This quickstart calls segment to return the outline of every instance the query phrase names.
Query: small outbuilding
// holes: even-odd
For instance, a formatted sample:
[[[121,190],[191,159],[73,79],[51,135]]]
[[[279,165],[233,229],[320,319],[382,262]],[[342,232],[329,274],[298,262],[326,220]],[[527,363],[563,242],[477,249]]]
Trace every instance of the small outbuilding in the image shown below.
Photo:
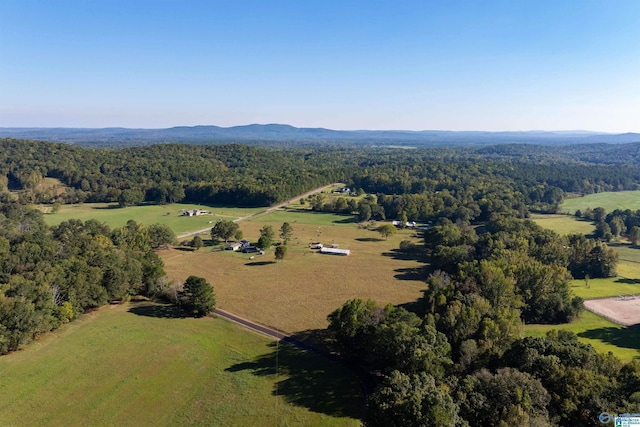
[[[340,255],[345,256],[350,255],[350,250],[346,249],[331,248],[325,247],[320,248],[320,253],[325,254],[336,255]]]

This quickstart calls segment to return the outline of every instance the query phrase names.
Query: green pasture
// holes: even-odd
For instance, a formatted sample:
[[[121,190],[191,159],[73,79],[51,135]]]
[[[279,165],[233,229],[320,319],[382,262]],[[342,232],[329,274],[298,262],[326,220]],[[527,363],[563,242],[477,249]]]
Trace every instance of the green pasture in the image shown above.
[[[579,296],[584,299],[590,299],[603,298],[624,295],[640,295],[640,275],[635,279],[626,279],[619,276],[618,277],[608,278],[588,279],[588,288],[584,279],[571,280],[570,287],[574,295]]]
[[[287,208],[287,209],[274,211],[267,214],[248,219],[249,222],[272,223],[279,223],[278,229],[283,222],[289,222],[295,228],[296,223],[311,225],[325,226],[334,225],[348,225],[352,227],[356,226],[356,219],[353,215],[322,212],[313,211],[308,209],[298,209]]]
[[[0,424],[10,426],[115,426],[189,426],[236,426],[259,425],[288,426],[356,426],[362,409],[361,385],[355,376],[342,365],[243,329],[223,319],[203,318],[182,318],[173,307],[142,302],[105,307],[63,327],[18,352],[0,357],[0,388],[3,392],[0,401]]]
[[[568,215],[557,215],[549,214],[547,215],[536,214],[531,215],[531,219],[539,225],[543,227],[554,231],[560,235],[581,234],[587,235],[593,233],[595,229],[595,225],[591,221],[587,221]]]
[[[232,220],[262,211],[266,208],[246,208],[220,207],[191,204],[179,204],[132,206],[121,209],[117,204],[109,203],[88,203],[75,205],[63,205],[58,213],[45,213],[45,220],[48,225],[57,225],[64,221],[71,219],[79,219],[84,221],[94,219],[107,224],[111,227],[120,227],[125,225],[127,221],[132,219],[139,223],[146,225],[157,223],[167,225],[177,234],[205,228],[222,219]],[[204,215],[191,217],[183,216],[181,210],[202,209],[210,211],[212,215]],[[48,205],[40,208],[46,212],[51,209]]]
[[[634,211],[640,209],[640,191],[624,191],[620,192],[608,192],[592,194],[576,198],[566,199],[559,207],[560,212],[573,214],[577,210],[584,210],[588,208],[592,208],[602,207],[608,212],[618,209],[624,210],[629,209]]]
[[[593,313],[585,310],[578,319],[571,323],[556,325],[540,325],[534,324],[525,326],[525,335],[530,336],[536,336],[540,337],[545,336],[546,332],[553,329],[560,330],[567,330],[573,332],[578,336],[580,341],[591,345],[600,353],[606,353],[611,352],[619,358],[624,361],[640,358],[640,325],[628,327],[621,326],[609,321],[604,318]]]
[[[557,325],[526,325],[524,334],[534,336],[543,336],[548,330],[555,329],[569,330],[577,334],[581,341],[592,345],[600,352],[611,352],[621,359],[626,361],[640,357],[640,325],[629,327],[621,326],[591,312],[585,310],[579,319],[569,324]],[[618,253],[619,259],[617,270],[617,277],[582,280],[573,280],[570,285],[573,294],[585,299],[590,299],[610,297],[621,295],[640,295],[640,249],[634,248],[626,243],[614,242],[609,244]],[[555,231],[560,234],[566,234],[577,233],[588,234],[592,232],[594,228],[593,223],[585,221],[566,215],[536,215],[531,218],[541,226]],[[610,195],[615,195],[621,193],[600,193]],[[611,208],[603,206],[607,211]],[[639,194],[640,192],[626,192]],[[591,207],[598,207],[597,203]],[[575,209],[584,209],[582,206]]]

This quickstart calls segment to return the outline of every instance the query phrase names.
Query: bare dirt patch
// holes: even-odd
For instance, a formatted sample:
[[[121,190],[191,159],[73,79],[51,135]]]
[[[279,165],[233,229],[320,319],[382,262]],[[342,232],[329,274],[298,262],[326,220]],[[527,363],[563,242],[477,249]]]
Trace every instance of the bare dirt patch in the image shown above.
[[[640,324],[640,296],[618,296],[620,297],[607,298],[590,300],[586,300],[584,304],[587,309],[614,322],[624,326],[630,326]]]

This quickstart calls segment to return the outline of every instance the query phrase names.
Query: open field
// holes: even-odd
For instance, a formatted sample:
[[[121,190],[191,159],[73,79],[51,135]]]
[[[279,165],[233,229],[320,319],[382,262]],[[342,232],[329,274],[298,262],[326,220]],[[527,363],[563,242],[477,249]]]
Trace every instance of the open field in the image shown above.
[[[60,211],[54,214],[45,214],[45,220],[48,225],[56,225],[70,219],[79,219],[84,221],[94,219],[107,224],[111,227],[117,227],[124,226],[128,220],[132,219],[139,223],[146,225],[157,223],[167,225],[177,234],[210,226],[210,222],[216,222],[222,219],[227,219],[231,220],[265,210],[265,208],[244,208],[220,207],[190,204],[180,204],[133,206],[121,208],[116,204],[110,203],[93,203],[91,204],[63,205]],[[182,216],[181,210],[204,209],[209,211],[213,214],[191,217]],[[45,204],[42,209],[50,209]]]
[[[640,279],[626,279],[619,277],[588,279],[588,288],[584,279],[571,280],[570,287],[574,294],[584,299],[606,298],[607,297],[622,295],[633,295],[640,294]]]
[[[51,333],[20,351],[0,358],[0,390],[4,390],[0,405],[0,424],[11,426],[57,425],[126,426],[152,425],[157,426],[217,425],[233,426],[266,425],[357,426],[362,405],[360,384],[350,371],[340,365],[283,343],[279,344],[276,360],[276,343],[258,334],[247,331],[223,319],[180,318],[174,308],[150,303],[134,303],[105,307]]]
[[[525,330],[526,335],[543,336],[548,330],[555,329],[569,330],[576,333],[581,341],[593,345],[597,351],[606,353],[610,351],[620,358],[626,361],[640,357],[640,325],[629,326],[625,327],[612,322],[592,312],[585,311],[580,318],[570,324],[558,325],[526,325]],[[640,295],[640,249],[633,248],[629,245],[624,243],[611,243],[610,246],[614,248],[619,256],[618,271],[618,277],[583,280],[573,280],[570,285],[572,292],[586,300],[600,298],[635,295]],[[562,215],[536,215],[532,219],[542,226],[553,230],[560,234],[568,234],[572,232],[577,232],[587,234],[593,231],[593,224],[570,216]],[[589,307],[594,304],[598,305],[598,301],[591,301],[584,304]]]
[[[629,209],[634,211],[640,209],[640,191],[625,191],[621,192],[610,192],[598,193],[576,198],[566,199],[559,207],[560,212],[573,214],[577,210],[584,210],[587,208],[603,207],[608,212],[618,209]]]
[[[581,342],[590,344],[600,353],[606,353],[611,352],[623,361],[627,361],[640,358],[640,325],[627,327],[621,326],[609,321],[602,317],[588,311],[584,311],[579,319],[569,324],[551,325],[525,325],[525,335],[530,336],[544,336],[546,332],[553,329],[560,330],[567,330],[577,334]]]
[[[602,279],[589,279],[588,284],[583,280],[572,280],[571,287],[575,294],[585,299],[600,298],[622,295],[631,295],[640,294],[640,249],[632,247],[627,242],[613,242],[608,244],[618,253],[619,259],[617,270],[617,277]],[[581,220],[571,216],[563,215],[536,215],[531,218],[541,226],[552,230],[560,234],[568,234],[574,232],[587,234],[593,231],[594,227],[591,222]]]
[[[276,233],[285,220],[293,226],[294,234],[284,261],[275,264],[273,247],[264,255],[250,259],[250,255],[226,251],[213,253],[209,247],[196,252],[169,250],[160,252],[170,279],[183,281],[192,274],[207,278],[215,289],[219,307],[246,318],[289,332],[295,332],[311,329],[324,329],[327,325],[326,316],[351,298],[370,298],[382,304],[402,304],[416,301],[424,288],[419,271],[425,264],[406,258],[394,251],[403,239],[412,239],[418,244],[411,230],[403,230],[384,241],[377,232],[358,227],[351,216],[293,210],[277,211],[241,222],[240,227],[248,240],[257,241],[262,225],[271,225]],[[320,241],[325,244],[338,243],[339,247],[353,251],[349,256],[323,255],[307,248],[310,241]]]
[[[567,215],[539,214],[531,215],[531,219],[543,228],[546,228],[554,231],[560,235],[581,234],[587,235],[593,233],[595,229],[593,222],[580,219]]]

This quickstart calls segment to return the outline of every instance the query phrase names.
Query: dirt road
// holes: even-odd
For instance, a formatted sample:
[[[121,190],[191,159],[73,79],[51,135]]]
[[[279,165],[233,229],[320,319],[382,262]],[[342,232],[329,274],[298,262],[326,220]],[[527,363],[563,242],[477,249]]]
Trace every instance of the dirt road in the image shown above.
[[[332,183],[312,190],[292,198],[286,201],[270,207],[262,211],[249,215],[234,219],[233,222],[239,222],[247,219],[266,214],[278,209],[282,208],[286,206],[290,203],[309,196],[322,191],[333,186],[338,185],[338,183]],[[181,239],[209,231],[211,227],[206,228],[190,232],[183,233],[177,236],[178,239]]]

